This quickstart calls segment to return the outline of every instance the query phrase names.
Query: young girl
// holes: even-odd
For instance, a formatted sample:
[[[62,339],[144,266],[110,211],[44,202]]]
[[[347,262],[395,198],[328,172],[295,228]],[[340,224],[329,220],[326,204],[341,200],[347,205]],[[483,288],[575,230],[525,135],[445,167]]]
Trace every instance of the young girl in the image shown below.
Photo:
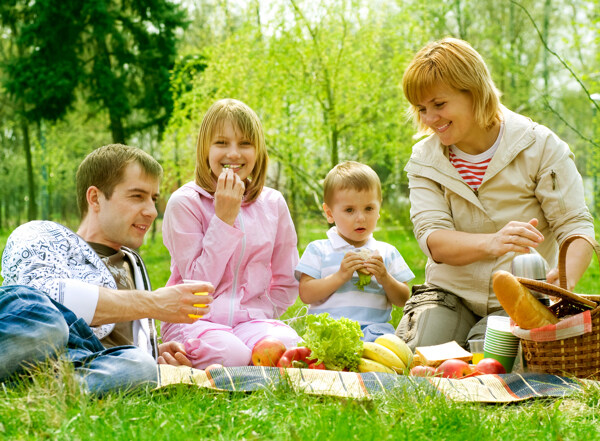
[[[278,338],[289,348],[300,340],[295,331],[281,321],[273,320],[293,304],[298,294],[298,285],[293,274],[298,258],[296,233],[285,201],[280,192],[264,186],[268,159],[262,126],[256,113],[241,101],[225,99],[217,102],[208,110],[202,122],[197,143],[195,181],[186,184],[175,192],[168,201],[163,222],[163,240],[171,255],[171,275],[167,285],[176,284],[188,279],[210,281],[215,287],[210,313],[191,324],[162,323],[162,339],[182,342],[194,367],[201,369],[214,363],[230,366],[243,366],[251,363],[251,350],[256,342],[267,336]]]

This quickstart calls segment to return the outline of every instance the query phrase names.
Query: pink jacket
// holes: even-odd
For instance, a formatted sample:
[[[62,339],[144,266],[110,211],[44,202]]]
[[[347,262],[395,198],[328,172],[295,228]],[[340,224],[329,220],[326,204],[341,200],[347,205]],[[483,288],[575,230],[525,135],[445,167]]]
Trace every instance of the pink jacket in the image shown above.
[[[240,212],[233,226],[228,225],[215,215],[213,196],[194,183],[189,182],[173,193],[167,204],[163,222],[163,240],[171,256],[171,275],[167,285],[179,284],[185,279],[210,281],[215,287],[211,311],[204,319],[232,327],[254,319],[270,319],[278,317],[294,302],[298,295],[298,283],[294,276],[294,269],[298,262],[297,237],[286,202],[279,191],[265,187],[256,201],[242,204]]]

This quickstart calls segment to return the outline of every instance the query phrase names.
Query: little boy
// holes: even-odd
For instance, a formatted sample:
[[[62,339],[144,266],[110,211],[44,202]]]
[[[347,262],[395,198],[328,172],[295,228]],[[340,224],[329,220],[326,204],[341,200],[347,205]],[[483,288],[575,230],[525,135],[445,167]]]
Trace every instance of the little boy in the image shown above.
[[[403,306],[411,294],[406,283],[415,277],[396,248],[389,244],[375,240],[372,235],[377,224],[382,198],[380,181],[376,173],[367,165],[352,161],[337,164],[327,175],[324,182],[324,199],[323,208],[328,222],[335,225],[327,233],[328,239],[313,241],[307,247],[294,273],[299,281],[299,294],[302,301],[309,304],[309,313],[316,314],[327,312],[334,318],[344,317],[358,321],[364,334],[363,341],[374,341],[379,335],[396,332],[390,322],[392,305]],[[370,283],[365,284],[356,273],[360,270],[372,275]],[[367,260],[363,256],[364,248],[374,253]]]

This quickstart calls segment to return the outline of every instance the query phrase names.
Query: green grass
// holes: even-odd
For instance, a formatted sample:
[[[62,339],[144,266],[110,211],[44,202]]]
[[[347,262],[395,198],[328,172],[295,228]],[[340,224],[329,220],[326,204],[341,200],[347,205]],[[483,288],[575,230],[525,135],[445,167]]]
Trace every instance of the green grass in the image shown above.
[[[110,394],[102,398],[84,396],[69,379],[69,368],[62,366],[57,372],[65,374],[56,379],[45,370],[33,376],[33,381],[0,389],[0,439],[113,440],[151,439],[156,440],[208,439],[217,440],[412,440],[416,439],[435,440],[579,440],[600,439],[599,413],[600,389],[594,385],[579,395],[563,399],[542,399],[507,405],[493,405],[451,402],[439,396],[428,395],[425,390],[407,391],[400,389],[376,396],[371,400],[351,400],[297,393],[285,386],[248,393],[219,392],[180,385],[158,390],[142,390],[127,394]]]
[[[428,396],[424,390],[411,391],[395,390],[366,401],[342,399],[297,393],[285,386],[248,393],[219,392],[180,385],[158,390],[141,390],[127,394],[113,393],[98,399],[81,393],[70,375],[69,366],[39,368],[31,377],[23,378],[17,385],[0,385],[0,440],[36,440],[40,439],[81,440],[126,440],[141,439],[164,440],[203,439],[226,440],[293,440],[316,439],[341,440],[391,440],[395,441],[419,439],[446,440],[567,440],[600,439],[600,385],[587,386],[584,392],[564,399],[542,399],[507,405],[493,405],[451,402],[440,396]],[[375,237],[395,245],[416,274],[415,284],[423,282],[425,259],[409,229],[396,228],[380,230]],[[164,285],[169,275],[169,257],[159,235],[149,241],[140,249],[148,265],[154,288]],[[578,292],[599,293],[598,262],[594,260],[578,287]],[[308,242],[323,237],[327,226],[317,225],[302,232],[299,248],[301,253]],[[302,313],[298,302],[285,314],[288,318]],[[6,236],[0,234],[0,249],[4,244]]]

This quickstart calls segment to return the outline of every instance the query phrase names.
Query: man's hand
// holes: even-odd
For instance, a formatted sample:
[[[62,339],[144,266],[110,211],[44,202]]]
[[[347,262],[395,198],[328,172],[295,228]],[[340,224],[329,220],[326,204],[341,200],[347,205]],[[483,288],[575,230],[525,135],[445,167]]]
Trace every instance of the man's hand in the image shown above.
[[[166,364],[176,366],[185,366],[192,367],[192,363],[187,357],[183,344],[173,341],[171,341],[166,343],[160,344],[158,348],[159,351],[158,364]]]
[[[198,281],[200,282],[188,283],[161,288],[150,293],[151,307],[155,312],[150,317],[163,321],[173,323],[192,323],[197,319],[190,317],[190,315],[202,317],[210,312],[210,304],[213,300],[212,295],[195,295],[195,293],[206,293],[210,294],[214,292],[214,288],[211,283]]]
[[[146,318],[151,318],[166,322],[177,323],[193,323],[196,319],[189,315],[204,316],[210,312],[210,304],[213,299],[210,294],[214,292],[214,288],[211,283],[199,281],[194,283],[188,283],[161,288],[151,292],[134,290],[115,290],[99,286],[99,295],[96,310],[91,325],[96,326],[103,324],[121,322]],[[208,293],[208,295],[197,295],[193,293]]]

